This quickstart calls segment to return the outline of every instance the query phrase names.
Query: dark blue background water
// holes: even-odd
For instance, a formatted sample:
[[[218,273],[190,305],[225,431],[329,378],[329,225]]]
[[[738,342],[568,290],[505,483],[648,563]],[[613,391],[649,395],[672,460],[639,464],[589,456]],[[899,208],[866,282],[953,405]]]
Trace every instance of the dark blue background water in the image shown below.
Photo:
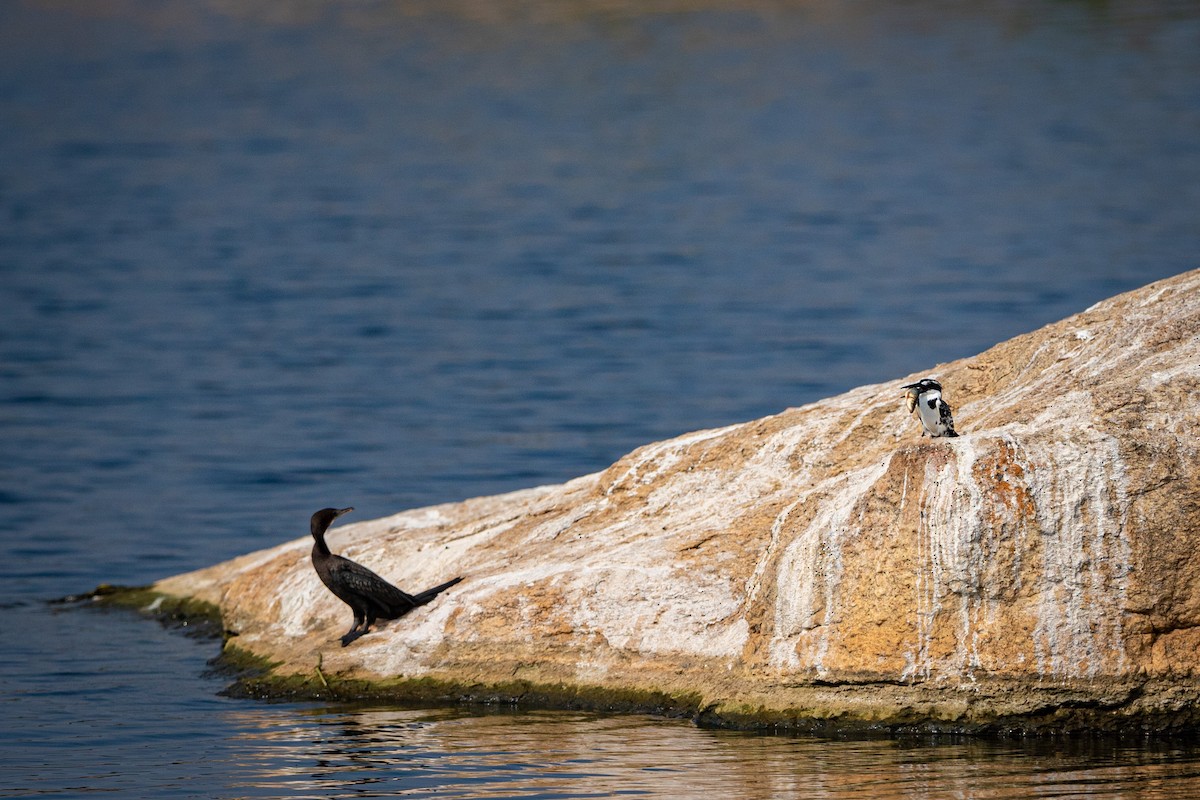
[[[1129,288],[1200,266],[1200,9],[1193,3],[715,3],[651,14],[619,3],[285,3],[112,0],[97,3],[11,2],[0,5],[0,576],[0,791],[65,795],[110,790],[159,796],[264,796],[308,786],[316,797],[358,792],[371,774],[389,789],[420,787],[392,756],[422,730],[422,757],[437,760],[471,737],[496,759],[457,761],[433,783],[497,781],[530,797],[635,785],[565,777],[567,758],[533,766],[485,743],[495,719],[386,711],[385,737],[345,738],[367,712],[252,705],[215,697],[221,679],[200,676],[216,645],[170,635],[132,616],[55,612],[42,601],[107,582],[140,584],[302,535],[313,508],[354,504],[361,520],[411,507],[553,482],[601,469],[635,446],[696,429],[742,421],[977,352]],[[499,718],[544,729],[542,742],[642,735],[677,758],[718,745],[753,763],[757,745],[654,720],[611,721],[553,716]],[[613,769],[633,771],[646,791],[687,794],[621,748]],[[1110,757],[1136,781],[1160,750]],[[881,786],[905,786],[889,769],[909,762],[881,744]],[[345,762],[321,754],[325,736],[346,746]],[[1022,784],[1047,766],[1017,759]],[[300,784],[255,783],[264,772]]]

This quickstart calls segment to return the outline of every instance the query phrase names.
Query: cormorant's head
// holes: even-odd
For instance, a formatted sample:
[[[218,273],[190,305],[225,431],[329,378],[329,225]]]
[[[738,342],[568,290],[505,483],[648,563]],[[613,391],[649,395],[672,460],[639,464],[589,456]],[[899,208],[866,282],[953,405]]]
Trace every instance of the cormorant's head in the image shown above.
[[[313,514],[310,521],[310,529],[313,536],[318,537],[322,536],[335,519],[354,510],[353,506],[340,509],[330,508],[325,508],[318,511]]]

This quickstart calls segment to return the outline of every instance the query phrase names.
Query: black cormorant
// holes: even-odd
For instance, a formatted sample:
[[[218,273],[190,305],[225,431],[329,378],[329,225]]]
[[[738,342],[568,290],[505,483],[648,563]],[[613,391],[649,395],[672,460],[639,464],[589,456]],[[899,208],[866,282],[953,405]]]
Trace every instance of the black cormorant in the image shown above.
[[[325,508],[314,513],[310,521],[311,533],[315,541],[312,551],[312,563],[321,580],[333,594],[352,608],[355,623],[341,639],[341,645],[345,646],[366,633],[376,619],[396,619],[414,608],[429,602],[441,592],[461,581],[459,577],[415,595],[405,593],[362,565],[330,552],[325,540],[325,532],[335,518],[354,510],[350,507],[341,509]]]

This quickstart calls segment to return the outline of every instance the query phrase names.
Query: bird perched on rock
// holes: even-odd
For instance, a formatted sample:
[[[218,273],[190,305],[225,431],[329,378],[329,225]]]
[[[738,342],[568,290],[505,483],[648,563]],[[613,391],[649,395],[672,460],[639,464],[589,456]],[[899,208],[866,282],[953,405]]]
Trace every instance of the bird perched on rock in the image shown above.
[[[411,610],[429,602],[446,589],[462,581],[459,577],[415,595],[404,592],[362,565],[331,552],[325,541],[325,532],[334,519],[354,510],[350,507],[342,509],[325,508],[313,513],[310,522],[311,533],[315,541],[312,551],[312,563],[320,579],[333,594],[352,608],[355,623],[340,640],[343,647],[365,634],[376,619],[396,619]]]
[[[942,398],[942,386],[936,379],[925,378],[917,382],[904,386],[907,406],[910,413],[916,410],[924,430],[922,436],[926,431],[933,437],[957,437],[950,407]]]

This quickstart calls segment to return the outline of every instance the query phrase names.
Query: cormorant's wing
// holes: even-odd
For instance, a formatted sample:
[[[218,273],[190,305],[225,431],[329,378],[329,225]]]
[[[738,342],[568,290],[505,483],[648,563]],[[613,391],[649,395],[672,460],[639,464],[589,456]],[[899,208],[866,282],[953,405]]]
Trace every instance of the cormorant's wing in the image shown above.
[[[377,610],[377,615],[383,617],[396,617],[417,605],[415,598],[396,587],[366,567],[338,555],[331,566],[331,575],[340,587],[372,604]]]

